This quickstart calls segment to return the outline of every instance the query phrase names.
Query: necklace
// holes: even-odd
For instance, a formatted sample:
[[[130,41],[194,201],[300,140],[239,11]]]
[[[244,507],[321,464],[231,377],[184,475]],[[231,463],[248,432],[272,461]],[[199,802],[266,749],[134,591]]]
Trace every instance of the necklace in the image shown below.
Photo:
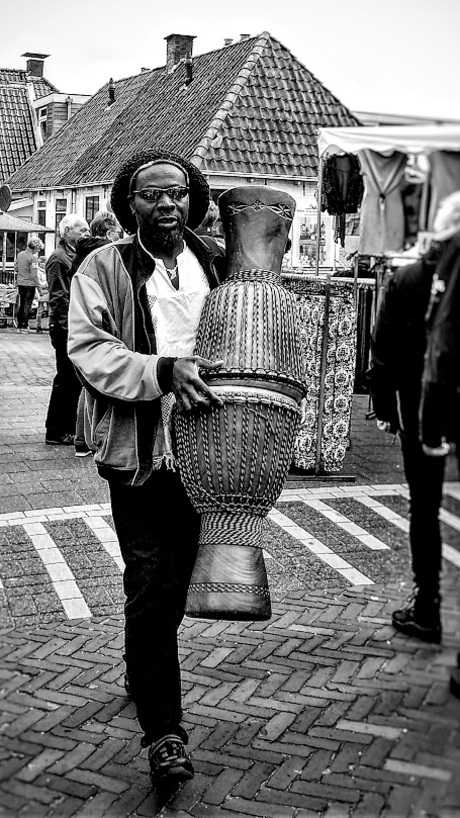
[[[178,275],[178,266],[177,261],[174,267],[170,269],[165,266],[166,271],[168,276],[171,281]]]
[[[166,271],[169,278],[170,282],[174,289],[179,290],[179,285],[178,266],[177,261],[175,265],[172,269],[168,269],[165,264]]]

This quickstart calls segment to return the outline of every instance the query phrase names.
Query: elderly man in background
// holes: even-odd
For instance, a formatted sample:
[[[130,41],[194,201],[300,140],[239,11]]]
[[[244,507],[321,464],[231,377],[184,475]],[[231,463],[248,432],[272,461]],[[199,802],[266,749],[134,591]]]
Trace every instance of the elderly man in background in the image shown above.
[[[15,263],[16,281],[18,292],[19,303],[17,313],[17,319],[18,333],[29,331],[28,324],[30,310],[35,294],[36,288],[40,289],[40,284],[38,272],[38,253],[43,250],[44,246],[40,239],[34,237],[29,239],[26,250],[19,252]]]
[[[184,614],[186,595],[198,547],[199,519],[187,496],[177,470],[171,431],[171,412],[175,401],[180,412],[221,402],[201,378],[199,373],[221,364],[194,356],[195,336],[202,308],[210,289],[219,283],[219,265],[223,252],[212,237],[198,237],[193,231],[206,216],[210,190],[202,174],[188,161],[167,151],[149,150],[128,160],[116,175],[112,192],[112,207],[121,227],[132,236],[95,251],[85,260],[73,278],[69,326],[69,354],[88,387],[87,404],[98,471],[109,483],[113,519],[124,561],[126,686],[134,700],[143,734],[142,746],[148,746],[152,785],[187,780],[193,776],[193,766],[185,750],[188,735],[182,723],[182,704],[177,632]]]
[[[46,420],[46,443],[54,445],[73,445],[75,431],[77,407],[81,386],[67,352],[68,328],[68,317],[70,294],[71,268],[77,242],[84,236],[90,234],[87,222],[75,214],[64,216],[59,225],[60,240],[56,249],[50,256],[46,264],[46,273],[49,290],[49,327],[50,339],[55,351],[56,361],[56,373],[53,382]]]

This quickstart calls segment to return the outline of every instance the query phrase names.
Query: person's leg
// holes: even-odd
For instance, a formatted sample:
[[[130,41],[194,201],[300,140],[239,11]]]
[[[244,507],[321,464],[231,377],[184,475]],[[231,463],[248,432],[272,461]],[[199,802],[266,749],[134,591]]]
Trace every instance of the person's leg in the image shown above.
[[[460,651],[457,655],[457,667],[452,670],[450,681],[450,691],[455,697],[460,699]],[[458,470],[458,476],[460,480],[460,429],[456,428],[455,433],[456,439],[455,444]],[[456,417],[460,418],[460,395],[457,395],[456,400]]]
[[[44,302],[42,301],[38,301],[38,304],[36,316],[36,332],[41,334],[42,330],[42,321],[44,310]]]
[[[33,300],[35,293],[35,286],[25,287],[25,294],[23,306],[23,323],[24,329],[28,329],[29,316]]]
[[[78,457],[84,457],[92,454],[92,449],[87,445],[85,437],[85,391],[82,387],[78,401],[76,417],[75,440],[74,439],[75,449],[75,455]]]
[[[125,605],[125,660],[131,693],[136,704],[139,723],[144,732],[143,746],[157,741],[167,734],[172,733],[186,738],[180,724],[182,716],[180,673],[177,640],[177,630],[183,614],[187,590],[196,555],[199,530],[199,518],[189,502],[177,473],[163,468],[155,473],[141,486],[133,488],[110,481],[110,490],[113,518],[125,567],[124,575]]]
[[[442,545],[439,516],[442,499],[445,459],[430,457],[424,454],[420,443],[415,437],[402,435],[401,440],[405,474],[409,486],[410,500],[410,523],[409,536],[415,588],[414,596],[407,607],[393,613],[393,625],[399,630],[429,641],[440,641],[441,635],[440,608],[440,595],[439,590],[442,556]]]
[[[24,313],[24,307],[27,287],[22,285],[18,285],[18,304],[16,316],[17,324],[19,330],[23,329]]]
[[[56,356],[56,374],[54,379],[45,423],[46,429],[46,440],[61,442],[65,439],[75,434],[76,415],[78,400],[81,389],[81,385],[76,375],[74,367],[67,354],[67,336],[65,332],[58,331],[53,333],[50,337]],[[73,443],[73,437],[66,441],[69,445]]]

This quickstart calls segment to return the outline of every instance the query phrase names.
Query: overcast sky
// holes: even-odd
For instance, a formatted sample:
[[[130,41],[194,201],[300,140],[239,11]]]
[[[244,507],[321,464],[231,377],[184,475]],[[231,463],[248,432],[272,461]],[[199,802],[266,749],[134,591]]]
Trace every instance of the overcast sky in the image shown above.
[[[141,67],[153,68],[165,64],[166,43],[163,38],[172,33],[196,35],[194,53],[199,54],[222,47],[226,38],[238,39],[243,32],[254,36],[266,30],[285,46],[351,110],[433,116],[460,119],[459,65],[460,0],[309,0],[169,0],[131,0],[122,4],[105,0],[79,0],[70,4],[55,0],[10,0],[1,11],[0,67],[25,68],[21,54],[28,51],[50,54],[45,64],[45,75],[61,92],[92,94],[112,76],[117,79],[140,72]]]

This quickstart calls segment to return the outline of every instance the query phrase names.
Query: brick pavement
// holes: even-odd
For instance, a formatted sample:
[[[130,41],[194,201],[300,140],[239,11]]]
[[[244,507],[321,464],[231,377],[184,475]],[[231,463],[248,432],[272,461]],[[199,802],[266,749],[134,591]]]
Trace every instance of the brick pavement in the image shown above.
[[[274,614],[268,623],[214,622],[186,619],[182,628],[181,647],[187,726],[197,776],[163,804],[149,790],[146,751],[141,751],[133,707],[123,692],[121,601],[115,599],[109,613],[76,618],[49,614],[51,595],[45,596],[43,609],[27,619],[20,613],[0,631],[0,675],[3,704],[0,720],[0,815],[33,817],[98,816],[200,816],[323,817],[453,818],[460,815],[460,703],[448,694],[448,675],[460,642],[458,571],[454,561],[444,563],[443,646],[429,646],[393,633],[388,616],[407,590],[408,566],[405,527],[407,513],[398,447],[375,432],[375,424],[365,420],[366,398],[358,398],[353,412],[352,443],[344,469],[356,482],[288,480],[286,495],[276,510],[290,519],[291,533],[278,527],[266,544],[276,557],[267,561],[274,594]],[[66,558],[91,603],[101,579],[86,591],[75,551],[80,546],[87,558],[101,545],[94,516],[109,524],[106,487],[87,460],[75,460],[71,451],[43,445],[43,422],[54,365],[47,337],[0,331],[0,514],[6,515],[0,528],[1,579],[5,559],[12,570],[2,580],[13,597],[32,581],[36,555],[31,546],[39,530],[24,526],[43,525]],[[329,545],[334,554],[371,574],[374,584],[354,586],[332,566],[317,566],[318,557],[292,535],[308,526],[312,541]],[[456,485],[446,500],[445,545],[458,554]],[[361,553],[368,535],[387,545],[387,549]],[[367,488],[377,483],[389,492],[377,495]],[[96,506],[97,515],[80,511],[83,505]],[[94,524],[83,536],[84,516]],[[16,566],[24,565],[22,577],[13,573]]]

